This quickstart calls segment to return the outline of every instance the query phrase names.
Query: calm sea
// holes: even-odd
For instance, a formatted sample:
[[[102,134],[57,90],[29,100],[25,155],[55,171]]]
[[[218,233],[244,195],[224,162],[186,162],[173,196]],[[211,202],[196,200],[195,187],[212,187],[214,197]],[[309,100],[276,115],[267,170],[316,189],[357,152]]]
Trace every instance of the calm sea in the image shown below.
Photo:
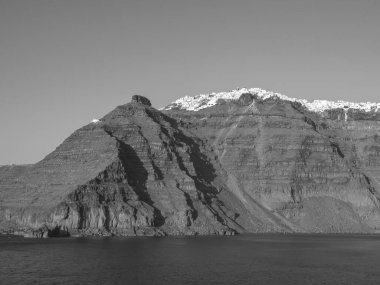
[[[280,235],[241,235],[229,237],[122,238],[106,238],[92,239],[88,238],[48,239],[44,240],[0,237],[0,284],[165,284],[279,284],[283,285],[308,284],[380,284],[380,236]]]

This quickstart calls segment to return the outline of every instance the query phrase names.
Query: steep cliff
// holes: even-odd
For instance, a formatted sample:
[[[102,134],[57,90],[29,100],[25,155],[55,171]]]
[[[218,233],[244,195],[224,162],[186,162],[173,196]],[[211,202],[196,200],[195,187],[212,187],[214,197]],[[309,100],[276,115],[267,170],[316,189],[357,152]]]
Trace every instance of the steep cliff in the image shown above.
[[[378,135],[380,128],[379,104],[358,104],[343,102],[316,101],[311,103],[258,89],[244,89],[223,93],[217,93],[182,99],[165,108],[165,112],[178,120],[183,121],[187,129],[191,130],[213,147],[221,165],[229,175],[229,190],[242,193],[249,196],[254,202],[289,222],[294,230],[304,232],[370,232],[377,231],[379,226],[379,214],[378,197],[380,176]]]
[[[380,226],[380,214],[378,202],[380,187],[380,115],[377,104],[334,103],[318,101],[314,104],[257,89],[242,89],[228,92],[182,98],[160,111],[153,108],[147,98],[135,95],[130,103],[118,107],[102,118],[76,131],[54,151],[35,165],[0,167],[0,228],[5,231],[40,237],[78,234],[91,235],[167,235],[230,234],[251,232],[376,232]]]

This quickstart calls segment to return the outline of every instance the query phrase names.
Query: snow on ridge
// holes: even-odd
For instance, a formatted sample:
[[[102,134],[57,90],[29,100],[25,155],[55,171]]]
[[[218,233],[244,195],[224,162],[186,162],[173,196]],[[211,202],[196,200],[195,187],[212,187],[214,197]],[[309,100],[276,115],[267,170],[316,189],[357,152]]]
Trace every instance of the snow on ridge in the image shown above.
[[[268,92],[262,89],[258,88],[253,88],[249,89],[243,88],[239,88],[228,92],[223,92],[206,94],[202,94],[192,97],[186,96],[175,101],[163,109],[165,110],[169,110],[175,107],[179,107],[179,108],[187,110],[196,111],[216,105],[219,99],[230,100],[237,100],[242,94],[247,93],[256,94],[264,96]]]
[[[231,101],[239,99],[240,96],[245,93],[255,94],[260,98],[264,100],[272,97],[276,97],[282,100],[301,103],[304,106],[311,111],[316,112],[321,112],[332,109],[355,109],[367,112],[373,111],[378,112],[380,109],[380,103],[356,103],[339,100],[337,101],[319,100],[315,100],[312,102],[302,99],[292,98],[282,94],[269,91],[259,88],[239,88],[228,92],[224,92],[205,94],[201,94],[193,97],[189,96],[186,96],[175,101],[169,105],[160,110],[169,110],[174,108],[178,108],[190,111],[196,111],[216,105],[219,99],[223,99],[227,101]]]

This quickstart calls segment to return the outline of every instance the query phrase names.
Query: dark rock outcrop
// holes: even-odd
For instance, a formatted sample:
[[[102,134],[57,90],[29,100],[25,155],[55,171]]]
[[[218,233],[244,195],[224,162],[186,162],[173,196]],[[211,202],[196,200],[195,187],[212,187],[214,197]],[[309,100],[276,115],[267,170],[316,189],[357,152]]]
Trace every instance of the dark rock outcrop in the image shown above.
[[[254,99],[254,95],[253,95],[249,93],[245,93],[243,94],[242,94],[238,100],[238,103],[243,106],[247,106],[253,103]]]
[[[33,165],[0,167],[0,229],[5,232],[37,237],[80,235],[168,235],[229,234],[253,232],[376,232],[380,227],[379,199],[380,195],[380,124],[376,117],[353,112],[347,121],[340,119],[344,112],[338,110],[319,114],[309,112],[297,104],[276,98],[262,100],[251,94],[243,94],[236,102],[224,101],[214,106],[196,112],[184,111],[177,108],[162,112],[152,108],[149,100],[139,95],[133,96],[132,103],[120,106],[102,118],[100,123],[92,123],[76,131],[43,160]]]
[[[151,104],[150,100],[143,96],[139,95],[133,95],[132,98],[132,102],[135,103],[139,103],[147,106],[151,106]]]

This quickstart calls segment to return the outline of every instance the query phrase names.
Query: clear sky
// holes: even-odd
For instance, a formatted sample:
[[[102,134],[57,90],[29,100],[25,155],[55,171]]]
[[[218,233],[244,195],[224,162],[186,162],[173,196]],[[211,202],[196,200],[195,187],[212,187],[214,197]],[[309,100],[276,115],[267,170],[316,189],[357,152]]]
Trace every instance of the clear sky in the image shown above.
[[[6,0],[0,0],[0,118],[1,122],[0,149],[0,164],[36,163],[50,152],[76,129],[103,115],[119,105],[129,102],[133,93],[148,96],[155,107],[161,107],[185,95],[231,90],[237,87],[258,87],[298,98],[380,102],[380,1],[376,0],[232,0]]]

